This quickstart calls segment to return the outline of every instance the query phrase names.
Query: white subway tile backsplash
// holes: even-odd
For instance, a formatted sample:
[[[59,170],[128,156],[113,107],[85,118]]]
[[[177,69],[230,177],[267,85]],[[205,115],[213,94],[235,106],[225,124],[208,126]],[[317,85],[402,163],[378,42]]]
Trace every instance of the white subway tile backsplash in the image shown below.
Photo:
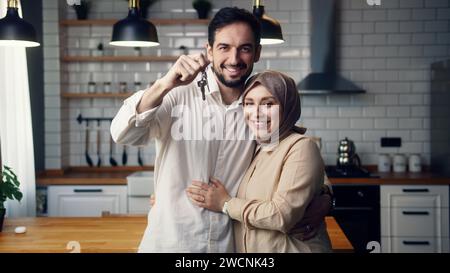
[[[410,117],[410,107],[408,106],[390,106],[388,107],[387,108],[387,116],[390,117]]]
[[[419,117],[423,118],[430,117],[430,107],[428,106],[412,106],[411,109],[411,117]]]
[[[399,21],[411,20],[411,10],[409,9],[389,9],[388,12],[387,16],[388,20]]]
[[[386,34],[364,34],[363,37],[363,41],[364,45],[382,45],[386,44],[387,37]]]
[[[411,134],[409,130],[388,130],[387,133],[387,137],[400,137],[402,139],[402,143],[406,141],[410,141],[411,139]]]
[[[339,133],[339,139],[343,139],[347,137],[353,141],[357,142],[362,141],[362,131],[360,130],[340,130]],[[336,149],[332,150],[337,152],[337,142],[336,145]],[[329,151],[327,152],[333,152],[331,151],[327,150]]]
[[[388,34],[387,39],[387,43],[391,45],[410,45],[411,41],[411,34]]]
[[[350,121],[350,127],[353,129],[369,129],[373,128],[374,124],[374,120],[373,119],[365,118],[352,118]]]
[[[399,152],[402,153],[407,154],[411,154],[422,153],[423,149],[423,145],[422,142],[405,142],[407,143],[402,143],[402,147],[399,148]]]
[[[402,129],[422,129],[423,127],[423,119],[417,118],[400,118],[399,121],[399,128]]]
[[[401,8],[419,8],[423,7],[424,3],[424,0],[400,0],[399,3]]]
[[[425,2],[424,0],[425,6],[426,7],[430,7],[439,8],[448,7],[450,4],[448,0],[426,0]]]
[[[348,119],[344,119],[328,118],[326,121],[326,128],[329,129],[336,129],[341,130],[350,129],[350,120]]]
[[[340,73],[366,90],[367,94],[336,96],[302,96],[302,117],[300,122],[308,128],[308,133],[322,137],[324,146],[322,153],[326,163],[335,165],[337,141],[346,135],[357,142],[358,152],[365,163],[377,164],[377,157],[374,152],[396,152],[402,149],[379,149],[379,138],[385,136],[400,136],[407,145],[406,150],[419,150],[429,154],[429,139],[426,132],[429,127],[429,69],[431,62],[450,56],[450,40],[449,25],[450,15],[448,1],[398,0],[382,0],[382,6],[370,8],[364,0],[342,0],[339,7],[341,11],[339,66]],[[75,92],[85,92],[90,71],[100,83],[109,74],[115,90],[118,81],[126,80],[131,86],[135,72],[139,74],[143,81],[150,82],[165,74],[172,64],[159,62],[126,64],[114,63],[85,63],[79,64],[59,63],[58,16],[56,1],[45,0],[44,4],[53,7],[45,9],[44,37],[43,41],[45,61],[45,103],[54,106],[46,110],[46,141],[58,145],[62,141],[61,156],[46,156],[46,168],[85,164],[82,155],[74,147],[84,142],[84,127],[77,124],[75,118],[78,113],[93,114],[108,117],[114,116],[122,103],[121,99],[68,100],[58,101],[60,89]],[[280,46],[264,47],[261,60],[255,67],[255,72],[270,68],[283,71],[298,81],[310,72],[309,54],[310,34],[310,21],[309,0],[271,0],[266,3],[267,14],[281,21],[286,43]],[[142,55],[179,55],[179,45],[188,46],[192,53],[202,49],[207,41],[206,26],[200,25],[185,26],[176,25],[172,26],[157,26],[161,47],[142,49]],[[71,26],[61,30],[68,38],[68,46],[61,54],[90,55],[100,41],[105,44],[113,55],[133,55],[133,50],[111,48],[107,46],[111,32],[111,27],[79,27]],[[150,18],[195,18],[196,14],[189,0],[156,1],[150,10]],[[97,0],[92,7],[91,18],[123,18],[127,11],[127,1]],[[251,2],[244,0],[213,1],[215,9],[225,6],[235,5],[251,10]],[[108,125],[101,124],[104,131],[103,156],[107,161],[108,139]],[[153,162],[155,153],[153,144],[144,159]],[[64,13],[71,19],[76,16],[71,8]],[[70,72],[69,76],[60,77],[60,70]],[[121,146],[115,153],[120,156]],[[136,153],[135,149],[131,149],[131,155]],[[426,161],[430,155],[425,153]],[[130,161],[137,163],[135,158]]]
[[[399,104],[402,105],[412,105],[410,106],[417,105],[422,105],[423,103],[424,98],[423,95],[419,94],[410,94],[406,95],[401,94],[400,96],[399,94]]]
[[[398,128],[398,120],[395,118],[378,118],[380,119],[375,119],[375,129],[394,129]]]
[[[395,33],[399,31],[399,23],[397,22],[376,22],[375,25],[375,32],[378,33]]]
[[[424,27],[425,32],[447,32],[449,29],[449,25],[448,21],[428,21],[426,22],[425,23],[425,29]]]
[[[338,112],[339,110],[339,117],[355,117],[362,116],[362,107],[339,107]]]
[[[374,53],[375,57],[394,57],[398,56],[398,47],[392,46],[377,46],[376,48],[375,46],[375,51]]]
[[[385,117],[386,115],[386,107],[384,107],[378,106],[380,107],[374,106],[368,106],[363,108],[363,116],[366,117],[375,117],[373,118],[381,117]]]
[[[449,20],[450,18],[450,9],[448,8],[439,8],[437,11],[437,19],[442,20]]]
[[[415,33],[424,31],[424,23],[420,21],[409,21],[405,22],[400,22],[400,27],[399,31],[401,32],[410,33]]]
[[[387,16],[387,11],[385,10],[364,10],[363,13],[363,21],[381,21],[386,20]]]
[[[364,130],[362,131],[363,137],[363,141],[370,142],[377,142],[379,143],[381,138],[386,136],[387,132],[386,130]]]
[[[430,131],[426,130],[412,130],[411,133],[411,140],[419,142],[419,141],[424,142],[429,142],[430,140]]]
[[[432,20],[436,18],[437,11],[438,10],[430,8],[432,9],[413,9],[412,12],[412,19],[415,20]]]

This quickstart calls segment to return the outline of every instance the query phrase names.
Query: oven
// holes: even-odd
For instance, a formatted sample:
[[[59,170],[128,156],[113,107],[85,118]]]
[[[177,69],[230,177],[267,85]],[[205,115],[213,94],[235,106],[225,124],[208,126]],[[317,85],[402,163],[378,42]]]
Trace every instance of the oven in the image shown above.
[[[356,253],[366,253],[370,251],[366,249],[368,243],[372,241],[380,242],[380,189],[378,185],[332,185],[335,198],[335,209],[330,213],[336,220],[353,246]]]

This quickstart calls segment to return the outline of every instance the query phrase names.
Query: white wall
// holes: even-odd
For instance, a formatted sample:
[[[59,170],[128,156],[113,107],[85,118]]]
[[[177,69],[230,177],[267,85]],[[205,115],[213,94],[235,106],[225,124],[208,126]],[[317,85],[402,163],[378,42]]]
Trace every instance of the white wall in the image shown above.
[[[432,62],[450,57],[450,0],[382,0],[379,7],[369,7],[364,0],[341,0],[341,27],[340,70],[342,74],[367,90],[364,95],[303,96],[301,121],[308,129],[308,133],[323,138],[323,155],[327,164],[335,164],[338,140],[347,136],[354,141],[364,164],[376,164],[378,152],[422,153],[425,161],[429,163],[429,67]],[[84,128],[76,123],[75,118],[80,112],[87,116],[92,115],[113,116],[121,104],[120,100],[60,100],[60,89],[84,93],[91,72],[95,80],[103,81],[107,74],[116,73],[119,77],[118,81],[125,80],[131,84],[137,72],[142,82],[151,82],[167,70],[171,63],[139,63],[123,64],[101,63],[59,64],[59,56],[65,54],[89,54],[98,42],[108,43],[112,27],[70,27],[67,31],[58,27],[58,18],[75,18],[74,13],[65,2],[52,0],[44,0],[44,36],[46,125],[46,168],[51,169],[65,166],[84,165]],[[266,0],[266,9],[270,16],[277,18],[281,22],[286,43],[280,46],[264,47],[262,60],[256,65],[255,70],[272,69],[285,71],[298,81],[309,73],[309,0]],[[201,49],[207,38],[206,26],[158,26],[161,47],[144,50],[143,54],[177,55],[179,45],[187,45],[193,52]],[[150,18],[196,18],[196,13],[191,9],[191,0],[159,0],[151,9]],[[95,0],[90,18],[121,18],[126,15],[127,3],[121,0]],[[380,148],[379,139],[384,136],[402,137],[403,145],[400,149]],[[251,9],[251,0],[213,0],[214,7],[235,6]],[[108,124],[104,124],[104,162],[107,161],[107,150]],[[146,149],[146,163],[154,160],[154,147]],[[133,54],[128,50],[115,50],[115,54]],[[137,164],[134,154],[130,158],[130,164]],[[135,154],[137,149],[132,149],[130,153]],[[59,45],[61,36],[61,54]]]

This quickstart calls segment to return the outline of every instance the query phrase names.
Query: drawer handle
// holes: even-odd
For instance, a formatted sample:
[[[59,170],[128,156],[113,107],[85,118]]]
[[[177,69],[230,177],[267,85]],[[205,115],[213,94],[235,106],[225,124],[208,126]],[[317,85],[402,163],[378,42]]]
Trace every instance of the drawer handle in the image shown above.
[[[429,212],[425,211],[403,211],[402,213],[405,215],[429,215]]]
[[[420,189],[403,189],[403,192],[407,193],[408,192],[415,192],[413,193],[422,192],[429,192],[429,189],[424,188],[422,189],[418,188]]]
[[[403,241],[403,244],[406,245],[430,245],[430,242],[428,241]]]
[[[103,190],[101,189],[74,189],[74,192],[77,193],[96,193],[103,192]]]

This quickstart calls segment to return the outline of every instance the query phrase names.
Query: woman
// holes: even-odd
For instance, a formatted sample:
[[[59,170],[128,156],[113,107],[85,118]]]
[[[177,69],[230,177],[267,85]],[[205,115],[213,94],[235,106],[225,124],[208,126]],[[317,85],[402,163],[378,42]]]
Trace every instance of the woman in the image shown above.
[[[304,136],[305,128],[296,127],[295,124],[300,117],[301,111],[300,100],[294,80],[280,72],[266,71],[252,77],[248,82],[243,95],[244,114],[245,120],[255,137],[258,144],[253,161],[247,170],[241,183],[236,197],[231,197],[220,181],[212,178],[209,185],[196,180],[186,191],[192,202],[200,207],[219,212],[227,213],[234,221],[235,246],[237,252],[331,252],[331,246],[324,222],[317,233],[312,239],[305,241],[300,240],[299,234],[288,234],[289,230],[302,218],[307,206],[314,196],[320,194],[321,188],[324,182],[324,165],[318,148],[312,140]]]

